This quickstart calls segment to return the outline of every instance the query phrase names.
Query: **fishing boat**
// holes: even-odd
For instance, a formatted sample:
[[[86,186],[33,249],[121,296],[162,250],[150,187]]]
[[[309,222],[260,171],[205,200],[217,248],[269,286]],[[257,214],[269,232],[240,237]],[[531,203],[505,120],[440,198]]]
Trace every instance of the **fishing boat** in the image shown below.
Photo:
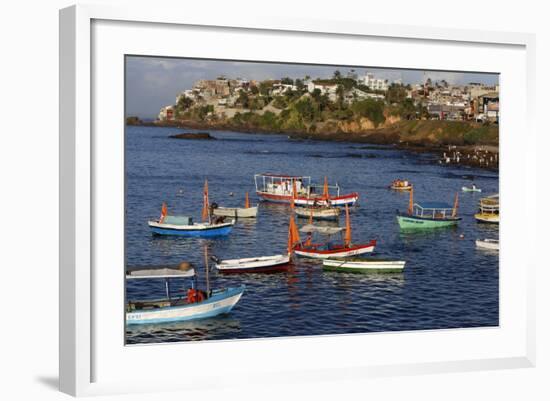
[[[496,194],[480,199],[479,206],[479,212],[474,215],[475,219],[479,222],[484,223],[499,224],[499,194]]]
[[[373,251],[376,245],[376,240],[372,240],[368,243],[364,244],[353,244],[351,238],[351,227],[349,215],[349,209],[346,205],[346,227],[336,227],[316,226],[312,224],[308,224],[302,227],[299,231],[308,235],[306,241],[301,242],[299,235],[298,230],[289,230],[289,245],[291,245],[293,252],[298,256],[321,259],[344,257],[354,256],[371,252]],[[311,241],[314,234],[319,234],[325,237],[324,241],[320,243],[315,243]],[[343,237],[341,243],[333,243],[330,238],[337,234]],[[292,216],[291,221],[291,227],[294,220]]]
[[[467,187],[463,186],[462,189],[463,192],[482,192],[482,190],[481,189],[476,187],[474,183],[472,186],[473,187]]]
[[[166,203],[162,204],[160,219],[148,222],[148,225],[154,235],[167,235],[180,236],[203,237],[210,237],[228,235],[231,231],[235,223],[235,219],[225,223],[225,218],[220,216],[212,218],[210,211],[208,196],[208,181],[205,182],[203,197],[203,207],[202,216],[203,222],[199,223],[193,222],[192,217],[186,216],[169,215]]]
[[[211,206],[212,212],[213,215],[218,216],[233,217],[234,219],[243,218],[256,218],[258,210],[258,206],[251,207],[249,202],[248,191],[245,196],[245,205],[243,208],[233,207],[219,207],[214,202]]]
[[[323,260],[323,270],[332,271],[358,273],[391,273],[402,272],[406,263],[405,261],[396,261],[368,258],[357,258],[335,259],[332,258]]]
[[[208,275],[208,263],[206,272],[206,290],[198,290],[195,269],[183,270],[177,267],[150,267],[127,269],[126,276],[127,280],[139,279],[156,280],[160,279],[165,280],[166,297],[159,299],[133,300],[126,303],[126,321],[127,325],[146,324],[159,324],[209,318],[230,312],[240,299],[246,287],[244,286],[222,289],[210,290]],[[188,288],[185,294],[179,296],[171,294],[170,283],[171,279],[181,279],[183,278],[192,278],[192,286]]]
[[[355,204],[359,198],[359,194],[355,192],[343,195],[340,194],[340,188],[338,184],[330,186],[328,184],[322,185],[316,185],[311,183],[311,177],[307,176],[295,176],[266,173],[254,175],[256,191],[259,198],[264,201],[283,203],[290,203],[292,197],[295,196],[295,203],[300,206],[327,205],[341,207],[347,205],[351,206]],[[326,194],[320,190],[327,186],[327,190],[332,190],[337,194]],[[294,185],[296,189],[295,194],[293,190]]]
[[[410,195],[408,212],[404,213],[398,213],[396,218],[401,229],[419,228],[424,229],[446,227],[457,225],[461,218],[457,216],[458,204],[458,193],[455,197],[454,207],[442,202],[413,203],[413,194],[414,190],[411,190]]]
[[[298,217],[305,218],[310,218],[322,220],[337,220],[341,212],[341,209],[337,207],[309,206],[311,207],[296,207],[295,212]]]
[[[265,256],[245,258],[238,259],[220,260],[216,258],[214,260],[216,264],[215,265],[219,272],[227,274],[230,273],[271,273],[283,271],[288,271],[290,260],[290,255],[282,255]]]
[[[497,239],[480,239],[476,240],[476,246],[479,248],[490,250],[499,250],[499,240]]]
[[[391,183],[390,188],[394,190],[405,191],[409,191],[412,189],[412,185],[409,181],[405,180],[397,179]]]

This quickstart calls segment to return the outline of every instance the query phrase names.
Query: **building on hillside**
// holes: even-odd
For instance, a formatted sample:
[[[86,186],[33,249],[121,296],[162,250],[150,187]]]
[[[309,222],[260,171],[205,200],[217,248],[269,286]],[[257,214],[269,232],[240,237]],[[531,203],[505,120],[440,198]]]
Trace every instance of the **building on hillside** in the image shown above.
[[[163,121],[167,121],[174,120],[175,116],[175,107],[172,105],[167,105],[169,106],[162,107],[158,115],[158,120]]]
[[[388,80],[383,79],[375,78],[374,74],[370,73],[368,73],[364,76],[359,78],[358,81],[359,82],[364,85],[368,87],[372,90],[384,91],[388,91],[389,85]]]
[[[325,83],[318,81],[311,81],[307,83],[308,92],[312,94],[315,89],[319,89],[322,95],[328,95],[330,101],[336,101],[337,97],[336,93],[338,85],[334,83]]]

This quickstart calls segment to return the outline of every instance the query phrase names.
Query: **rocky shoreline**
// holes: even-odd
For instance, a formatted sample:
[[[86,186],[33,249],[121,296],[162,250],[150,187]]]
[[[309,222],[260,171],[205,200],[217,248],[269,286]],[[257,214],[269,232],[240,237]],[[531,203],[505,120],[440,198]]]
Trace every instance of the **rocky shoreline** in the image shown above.
[[[290,139],[303,140],[314,140],[359,143],[379,145],[391,145],[399,149],[419,153],[428,153],[436,155],[435,162],[444,165],[460,165],[497,171],[499,165],[498,144],[467,144],[445,143],[438,143],[432,140],[426,141],[421,138],[405,138],[398,126],[368,130],[361,132],[317,132],[313,133],[286,131],[276,132],[256,127],[246,127],[220,122],[215,123],[190,121],[175,121],[149,122],[137,121],[127,124],[132,125],[204,130],[211,131],[232,131],[244,133],[280,134],[287,135]],[[216,139],[206,132],[186,133],[171,135],[172,138],[187,139]]]

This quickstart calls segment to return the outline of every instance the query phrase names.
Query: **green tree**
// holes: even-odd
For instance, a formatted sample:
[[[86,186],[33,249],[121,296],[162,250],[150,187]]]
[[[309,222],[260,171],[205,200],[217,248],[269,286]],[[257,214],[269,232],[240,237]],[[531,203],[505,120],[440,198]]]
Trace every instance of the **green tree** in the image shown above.
[[[354,114],[358,117],[365,117],[372,121],[376,127],[385,121],[384,110],[384,102],[382,101],[371,99],[366,99],[359,101],[352,104],[351,108]]]

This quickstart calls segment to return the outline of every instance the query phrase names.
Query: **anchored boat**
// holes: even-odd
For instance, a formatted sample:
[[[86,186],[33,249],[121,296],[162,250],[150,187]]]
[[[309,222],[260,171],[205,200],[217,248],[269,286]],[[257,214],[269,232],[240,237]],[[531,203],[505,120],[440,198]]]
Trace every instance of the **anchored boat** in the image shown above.
[[[391,273],[402,272],[406,263],[405,261],[395,261],[370,258],[369,259],[361,258],[331,259],[333,258],[323,260],[323,269],[329,271],[347,272],[356,273]]]
[[[321,220],[338,220],[341,210],[340,208],[336,207],[310,206],[312,207],[296,207],[295,212],[298,217],[305,218],[309,218]]]
[[[458,195],[456,193],[454,207],[442,202],[413,203],[413,189],[410,193],[409,206],[407,213],[398,213],[397,218],[398,223],[401,229],[422,228],[434,228],[454,226],[462,219],[457,217],[458,203]]]
[[[479,212],[474,216],[477,221],[483,223],[499,224],[499,194],[496,194],[480,199],[479,206]]]
[[[151,267],[128,269],[126,273],[126,279],[145,279],[150,280],[161,279],[165,280],[166,297],[161,299],[142,300],[128,301],[126,307],[126,321],[127,325],[144,324],[158,324],[200,319],[215,317],[221,314],[229,313],[242,296],[245,286],[224,289],[210,290],[208,276],[208,264],[206,270],[206,287],[205,291],[197,289],[195,269],[182,270],[176,267]],[[184,296],[172,296],[170,289],[170,280],[178,278],[193,278],[193,283]]]
[[[412,189],[412,185],[409,181],[405,180],[397,179],[391,183],[390,188],[394,190],[405,191],[409,191]]]
[[[300,241],[298,230],[289,230],[289,248],[292,248],[295,254],[299,256],[320,259],[355,256],[373,251],[376,245],[376,240],[372,240],[366,244],[353,244],[351,238],[351,227],[349,215],[349,209],[346,205],[346,227],[333,227],[317,226],[310,224],[303,226],[299,231],[307,234],[307,239],[303,242]],[[313,243],[312,238],[314,234],[319,234],[325,237],[325,241],[318,243]],[[330,238],[338,233],[342,237],[342,243],[333,243]],[[293,216],[291,219],[291,227],[294,220]]]
[[[322,185],[317,185],[311,184],[311,177],[307,176],[295,176],[266,173],[267,174],[257,174],[254,176],[257,195],[264,201],[284,203],[290,203],[294,194],[296,205],[305,205],[309,206],[318,205],[343,206],[347,205],[351,206],[355,204],[359,198],[359,194],[355,192],[348,194],[340,195],[340,188],[337,184],[332,186],[327,185],[328,189],[336,190],[336,194],[328,194],[328,200],[324,194],[319,191],[326,186]],[[295,194],[293,190],[294,185],[296,189]]]
[[[491,250],[499,250],[499,240],[497,239],[480,239],[476,240],[476,246],[479,248]]]
[[[149,221],[148,224],[153,234],[158,235],[172,235],[181,236],[208,237],[228,235],[231,231],[235,223],[234,219],[226,223],[224,217],[217,217],[213,219],[209,211],[210,210],[208,196],[208,184],[205,180],[203,199],[202,223],[195,223],[191,217],[187,216],[182,216],[168,215],[167,204],[163,203],[161,211],[161,215],[159,219],[154,221]]]
[[[258,206],[251,207],[249,201],[248,192],[246,192],[245,199],[245,204],[244,208],[233,207],[219,207],[213,203],[211,207],[212,209],[212,214],[216,216],[233,217],[234,219],[241,218],[256,218],[258,210]]]
[[[279,255],[255,257],[224,260],[214,259],[216,265],[215,265],[219,272],[224,273],[271,273],[283,271],[288,271],[290,260],[290,256],[288,255]]]
[[[482,190],[481,189],[476,187],[475,184],[472,184],[472,187],[467,187],[463,186],[462,189],[463,192],[482,192]]]

